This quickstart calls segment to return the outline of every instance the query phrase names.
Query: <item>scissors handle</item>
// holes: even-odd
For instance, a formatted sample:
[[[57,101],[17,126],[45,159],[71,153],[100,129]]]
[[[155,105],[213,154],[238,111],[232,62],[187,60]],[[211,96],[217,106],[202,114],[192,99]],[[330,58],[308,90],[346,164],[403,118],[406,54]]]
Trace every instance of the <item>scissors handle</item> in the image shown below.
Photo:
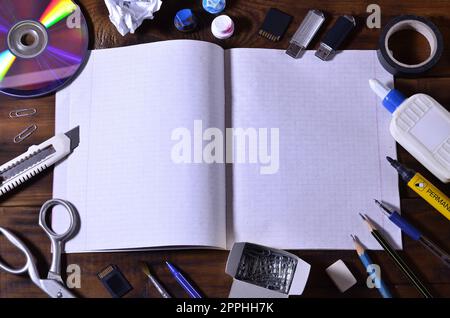
[[[46,233],[50,239],[53,253],[51,266],[49,272],[48,279],[56,279],[61,281],[61,256],[64,244],[66,242],[72,238],[78,228],[79,222],[79,216],[72,204],[67,201],[59,199],[53,199],[45,202],[40,211],[39,218],[39,225]],[[70,224],[65,233],[59,234],[54,231],[53,230],[48,223],[48,214],[54,206],[61,206],[65,208],[70,217]]]
[[[4,270],[9,273],[19,275],[29,271],[30,266],[34,266],[35,261],[33,256],[31,252],[28,248],[20,239],[7,229],[0,227],[0,233],[4,235],[12,244],[22,251],[26,258],[26,263],[23,267],[19,268],[13,268],[5,264],[0,261],[0,268]],[[36,274],[38,273],[30,273],[30,275]]]

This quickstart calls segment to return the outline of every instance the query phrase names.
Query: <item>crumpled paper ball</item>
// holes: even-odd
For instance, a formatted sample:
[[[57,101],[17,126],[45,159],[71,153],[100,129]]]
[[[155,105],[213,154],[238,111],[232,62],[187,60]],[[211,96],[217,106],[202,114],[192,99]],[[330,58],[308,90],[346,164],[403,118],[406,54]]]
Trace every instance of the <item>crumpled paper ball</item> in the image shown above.
[[[145,19],[153,19],[154,13],[160,10],[162,4],[162,0],[127,0],[129,1],[121,0],[104,0],[109,12],[111,21],[116,27],[120,34],[123,36],[129,33],[134,33],[138,27],[142,24]]]

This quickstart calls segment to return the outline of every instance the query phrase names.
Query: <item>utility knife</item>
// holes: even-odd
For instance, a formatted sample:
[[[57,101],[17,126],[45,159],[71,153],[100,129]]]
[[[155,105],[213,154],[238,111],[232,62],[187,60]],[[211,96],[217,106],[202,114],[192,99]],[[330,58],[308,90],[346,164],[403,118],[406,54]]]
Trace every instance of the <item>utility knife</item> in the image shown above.
[[[27,152],[6,163],[0,167],[0,197],[11,191],[48,168],[64,159],[72,153],[74,149],[78,147],[80,140],[79,126],[66,133],[59,134],[53,137],[39,145],[34,145],[29,148]]]

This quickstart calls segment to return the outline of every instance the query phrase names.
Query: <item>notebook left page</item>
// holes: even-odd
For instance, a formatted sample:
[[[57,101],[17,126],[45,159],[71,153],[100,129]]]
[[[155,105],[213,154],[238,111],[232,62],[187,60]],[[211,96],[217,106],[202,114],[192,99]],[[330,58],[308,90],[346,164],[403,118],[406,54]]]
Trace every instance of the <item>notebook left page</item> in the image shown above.
[[[75,126],[80,125],[81,139],[80,145],[66,162],[54,169],[54,197],[70,200],[77,208],[81,217],[80,233],[66,245],[66,252],[79,252],[136,249],[142,248],[199,246],[224,248],[226,244],[225,185],[225,170],[223,165],[195,164],[194,153],[189,154],[193,164],[177,164],[172,154],[175,145],[182,139],[177,132],[185,132],[185,141],[191,138],[192,151],[199,131],[194,131],[194,122],[202,122],[203,127],[224,128],[224,52],[219,46],[199,41],[171,41],[128,47],[93,51],[89,61],[82,73],[69,87],[57,94],[56,111],[56,132],[64,132]],[[63,213],[54,213],[53,226],[56,231],[63,231],[67,221]]]

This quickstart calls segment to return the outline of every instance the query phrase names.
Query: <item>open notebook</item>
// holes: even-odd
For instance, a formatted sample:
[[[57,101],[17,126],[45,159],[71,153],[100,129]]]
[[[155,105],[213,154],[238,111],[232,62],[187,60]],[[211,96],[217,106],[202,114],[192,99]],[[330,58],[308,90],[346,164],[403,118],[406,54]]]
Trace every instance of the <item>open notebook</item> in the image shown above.
[[[77,125],[81,125],[81,143],[69,159],[56,168],[54,178],[54,196],[72,201],[80,212],[82,224],[79,234],[66,246],[66,252],[78,252],[168,247],[204,247],[229,248],[234,241],[245,241],[288,249],[349,249],[353,247],[349,234],[357,234],[369,248],[380,249],[357,214],[366,212],[401,246],[400,231],[385,220],[372,201],[375,197],[395,206],[399,205],[397,175],[384,159],[386,155],[395,157],[395,144],[388,131],[390,117],[367,85],[370,78],[377,78],[388,84],[393,79],[378,63],[375,51],[343,51],[332,62],[323,62],[308,51],[301,60],[294,60],[279,50],[253,49],[234,49],[225,51],[217,45],[196,41],[169,41],[129,47],[93,51],[86,68],[70,86],[57,94],[56,131],[63,132]],[[200,121],[204,133],[207,128],[253,128],[260,140],[268,145],[267,154],[272,156],[272,167],[262,175],[263,161],[233,164],[177,163],[172,160],[174,148],[179,142],[176,131],[192,132],[192,162],[199,148],[206,147],[208,142],[195,142],[201,134],[194,132],[194,125]],[[53,227],[60,231],[66,224],[65,216],[55,213]],[[262,134],[260,128],[267,128],[267,138]],[[276,131],[277,127],[279,143],[276,147]]]

